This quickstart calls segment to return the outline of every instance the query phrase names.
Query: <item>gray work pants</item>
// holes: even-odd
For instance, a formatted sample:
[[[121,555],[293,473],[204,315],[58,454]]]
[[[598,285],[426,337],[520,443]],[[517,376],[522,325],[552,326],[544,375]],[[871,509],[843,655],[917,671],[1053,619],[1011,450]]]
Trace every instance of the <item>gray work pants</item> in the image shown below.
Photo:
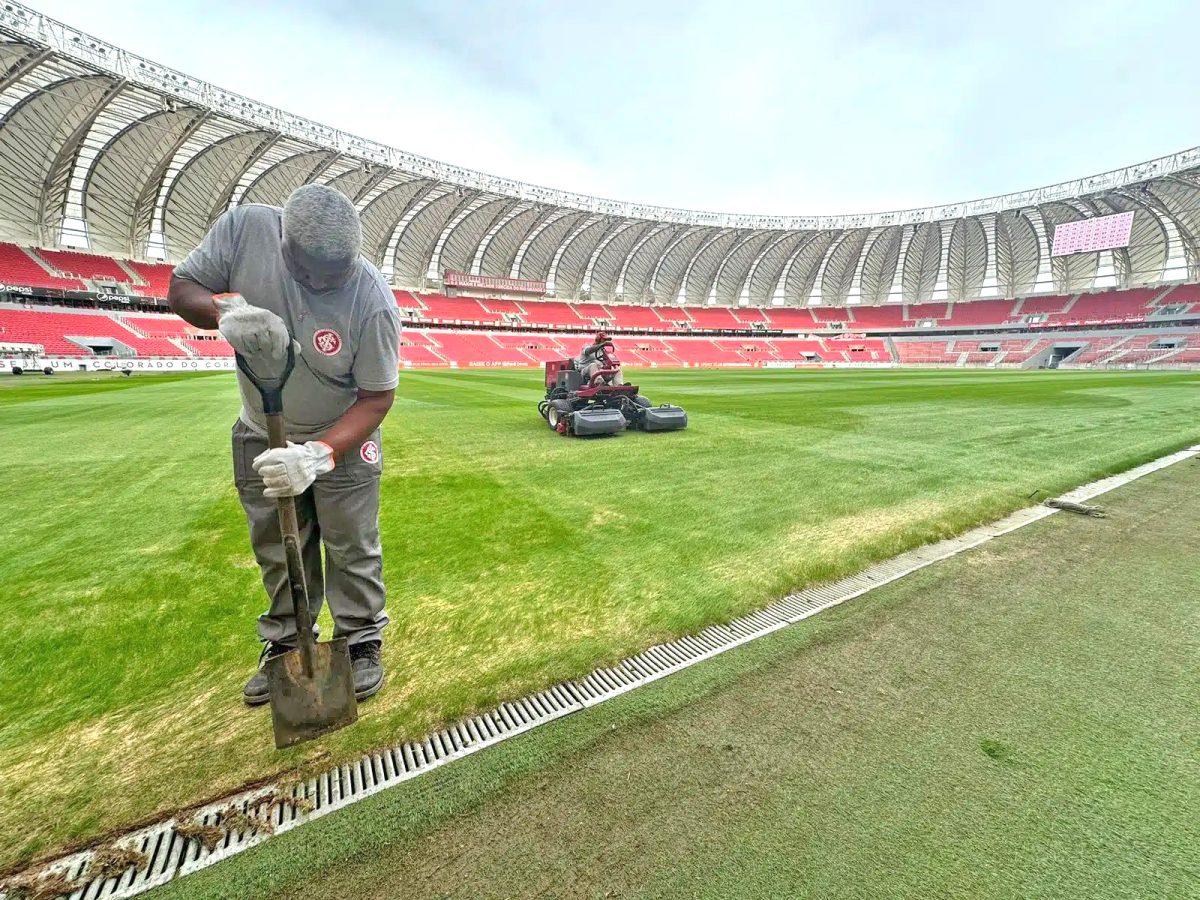
[[[362,447],[337,456],[334,470],[318,477],[311,487],[295,499],[310,607],[315,622],[326,596],[335,623],[334,637],[346,637],[351,644],[381,639],[381,631],[389,620],[386,614],[379,525],[380,478],[382,462],[378,429]],[[269,610],[258,618],[258,632],[263,641],[294,644],[296,629],[275,499],[263,497],[263,482],[251,466],[255,458],[267,449],[267,441],[238,420],[232,431],[235,484],[248,521],[251,541],[270,602]],[[321,551],[322,542],[325,550],[324,568]]]

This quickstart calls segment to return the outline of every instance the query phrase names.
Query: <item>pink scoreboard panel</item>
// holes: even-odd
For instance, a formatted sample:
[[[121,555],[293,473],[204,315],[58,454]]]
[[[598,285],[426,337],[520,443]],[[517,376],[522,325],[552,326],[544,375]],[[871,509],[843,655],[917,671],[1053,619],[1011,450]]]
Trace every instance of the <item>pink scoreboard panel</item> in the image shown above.
[[[1132,224],[1134,213],[1128,212],[1092,218],[1056,225],[1053,237],[1052,256],[1063,256],[1078,253],[1125,247],[1129,245]]]

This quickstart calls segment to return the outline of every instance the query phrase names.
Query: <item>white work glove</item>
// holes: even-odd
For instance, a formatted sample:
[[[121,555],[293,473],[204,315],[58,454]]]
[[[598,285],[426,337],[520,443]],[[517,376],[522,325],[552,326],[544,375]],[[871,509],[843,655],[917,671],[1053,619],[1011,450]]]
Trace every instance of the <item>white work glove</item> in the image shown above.
[[[282,366],[291,338],[286,325],[280,317],[269,310],[251,305],[241,296],[236,294],[216,301],[218,312],[218,330],[236,352],[243,356],[254,372],[265,377],[273,377]]]
[[[296,444],[289,441],[286,448],[269,449],[255,458],[252,464],[254,470],[263,480],[265,485],[264,496],[271,498],[301,495],[314,481],[317,476],[334,470],[335,462],[332,447],[320,441],[312,441],[300,444]]]

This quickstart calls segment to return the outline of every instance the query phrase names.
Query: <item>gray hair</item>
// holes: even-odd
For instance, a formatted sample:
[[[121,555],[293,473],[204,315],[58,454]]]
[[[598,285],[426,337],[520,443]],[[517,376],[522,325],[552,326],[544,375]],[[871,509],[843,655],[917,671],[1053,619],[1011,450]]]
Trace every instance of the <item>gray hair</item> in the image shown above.
[[[362,238],[360,220],[356,209],[349,199],[339,191],[326,185],[309,184],[296,189],[289,197],[283,210],[282,227],[284,239],[318,260],[331,263],[355,260],[359,256]]]

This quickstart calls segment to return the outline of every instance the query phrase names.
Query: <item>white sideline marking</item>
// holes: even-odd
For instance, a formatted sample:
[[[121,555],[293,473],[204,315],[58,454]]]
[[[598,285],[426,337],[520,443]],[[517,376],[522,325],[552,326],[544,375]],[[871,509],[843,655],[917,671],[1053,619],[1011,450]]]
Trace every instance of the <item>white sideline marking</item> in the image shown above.
[[[806,588],[747,615],[662,644],[577,680],[559,684],[428,736],[422,743],[410,743],[363,755],[358,760],[330,770],[304,784],[301,796],[321,799],[320,808],[302,814],[290,807],[273,813],[274,833],[279,834],[456,760],[570,714],[597,705],[860,596],[876,588],[1062,511],[1040,505],[1025,508],[952,538],[919,547],[840,580]],[[130,897],[219,862],[269,839],[267,833],[227,835],[211,854],[175,833],[175,817],[119,837],[118,843],[146,853],[150,867],[102,882],[82,881],[70,900]],[[1078,504],[1200,454],[1198,445],[1066,492],[1060,497]],[[232,805],[245,810],[290,782],[283,781],[220,799],[197,810],[188,820],[211,824],[220,811]],[[34,870],[42,874],[63,873],[69,878],[81,878],[92,855],[91,850],[75,853]]]

